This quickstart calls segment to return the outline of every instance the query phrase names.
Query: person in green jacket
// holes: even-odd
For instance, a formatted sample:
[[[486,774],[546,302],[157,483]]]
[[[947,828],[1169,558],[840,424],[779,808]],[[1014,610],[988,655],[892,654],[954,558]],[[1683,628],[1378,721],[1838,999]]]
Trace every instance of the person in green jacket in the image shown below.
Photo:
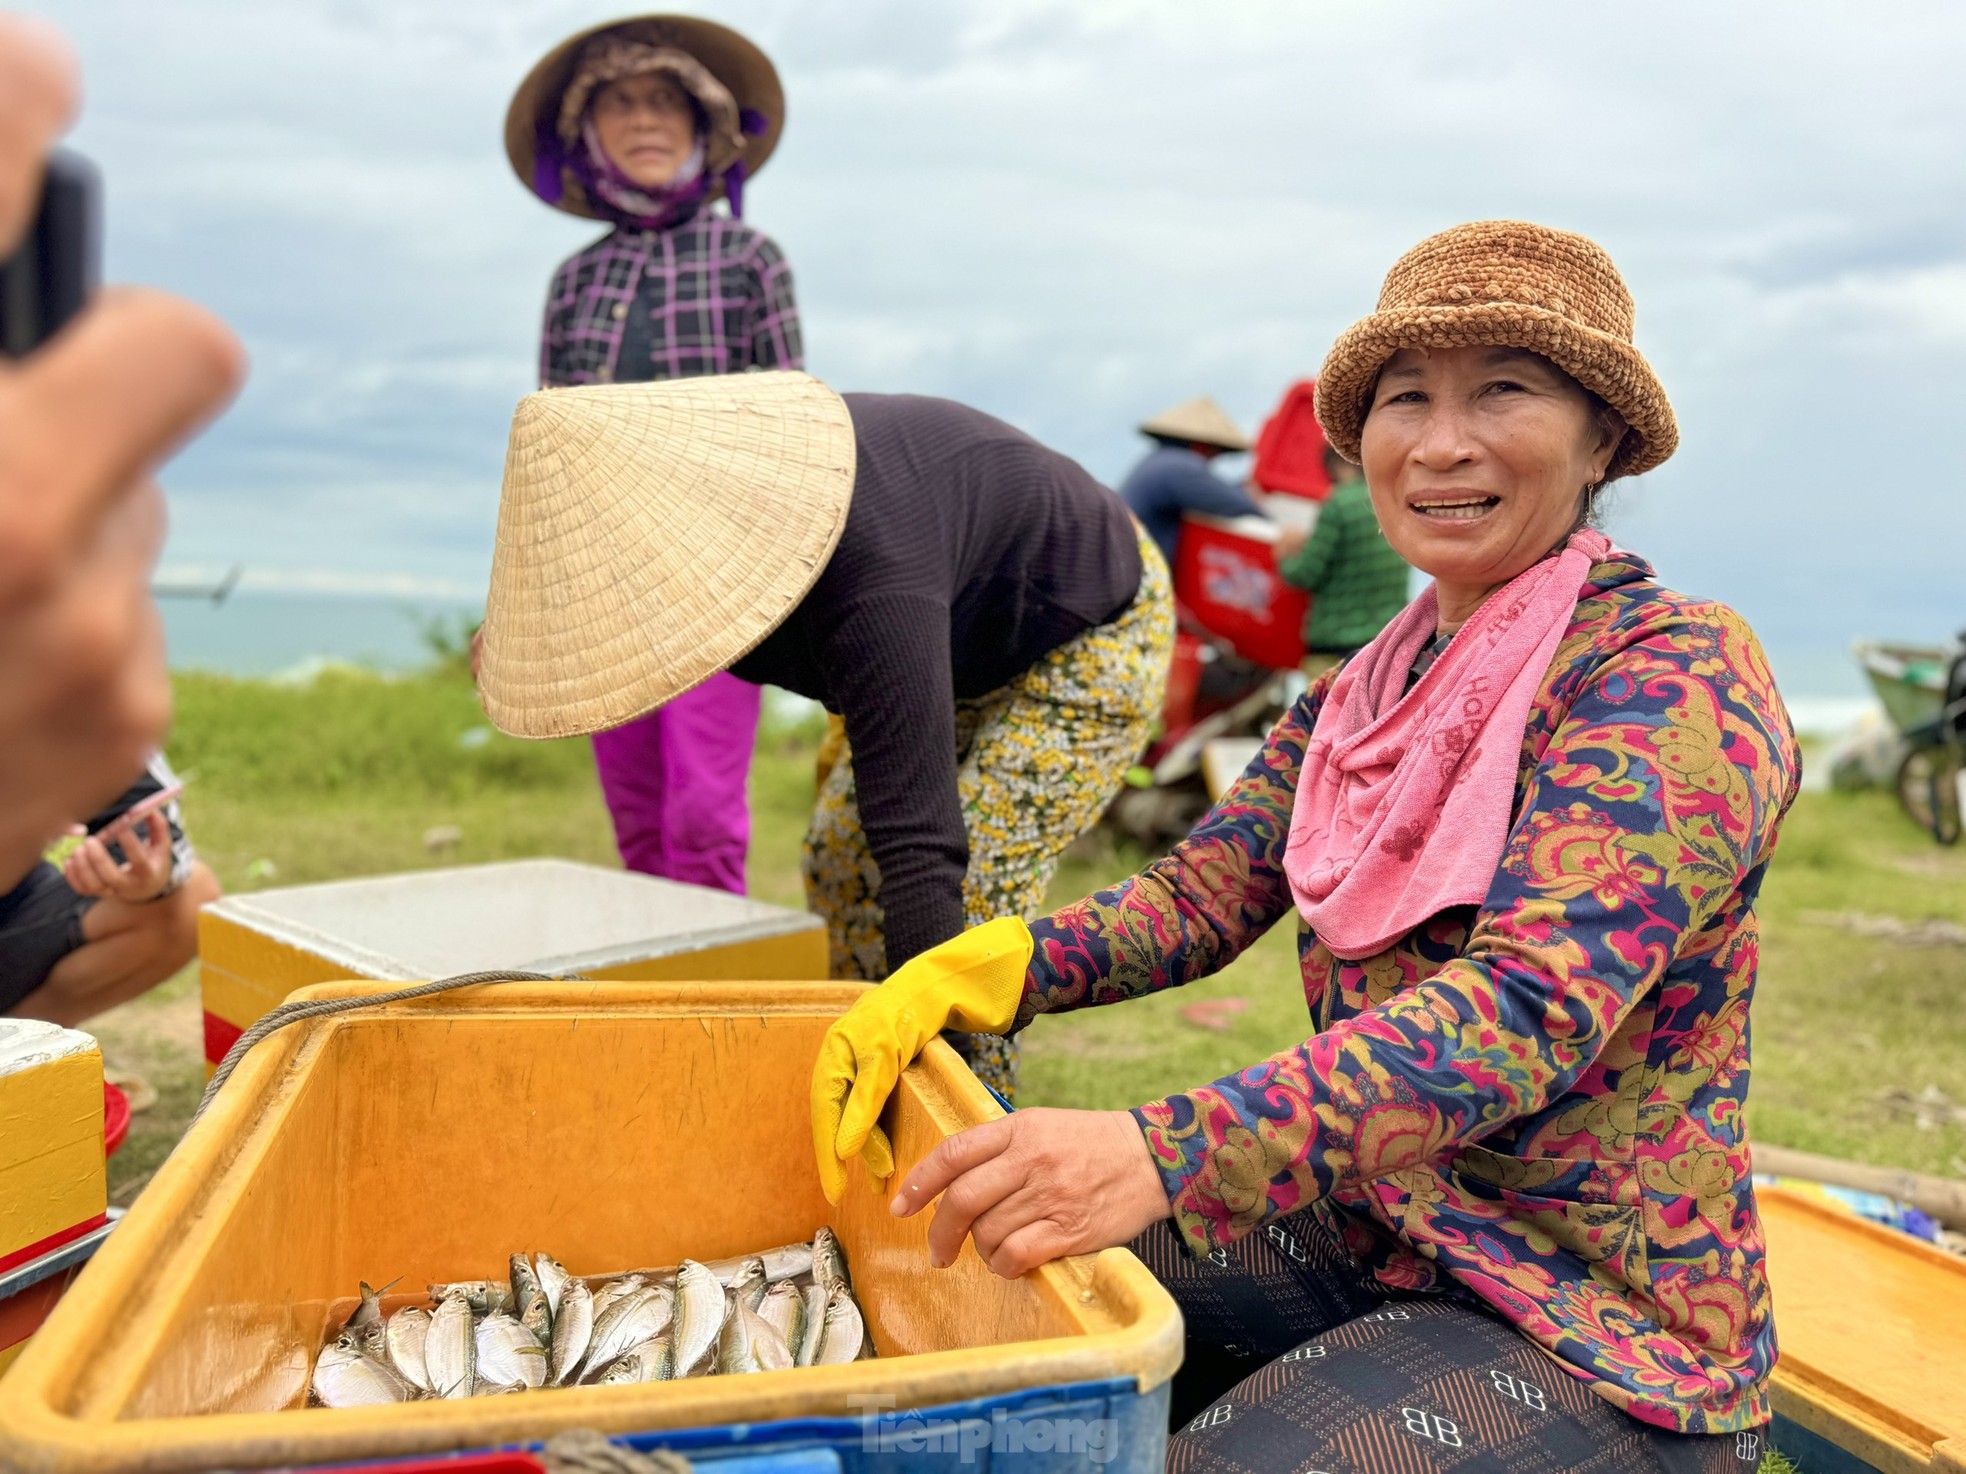
[[[1334,485],[1306,542],[1280,558],[1279,573],[1286,582],[1313,595],[1304,635],[1307,648],[1306,673],[1314,677],[1364,646],[1401,612],[1408,600],[1408,566],[1381,533],[1360,469],[1327,446],[1324,459]]]

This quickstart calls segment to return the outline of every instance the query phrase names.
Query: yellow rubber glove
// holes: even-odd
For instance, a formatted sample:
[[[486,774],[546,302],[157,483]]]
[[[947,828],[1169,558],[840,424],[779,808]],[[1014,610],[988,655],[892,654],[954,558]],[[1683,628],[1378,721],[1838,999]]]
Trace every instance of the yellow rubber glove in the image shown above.
[[[876,1178],[894,1173],[893,1150],[877,1121],[899,1077],[931,1039],[948,1027],[965,1032],[1003,1034],[1015,1023],[1034,943],[1027,925],[1017,917],[989,921],[909,960],[882,984],[866,993],[827,1031],[812,1075],[811,1098],[814,1145],[823,1189],[829,1201],[838,1204],[844,1190],[846,1163],[861,1155]]]

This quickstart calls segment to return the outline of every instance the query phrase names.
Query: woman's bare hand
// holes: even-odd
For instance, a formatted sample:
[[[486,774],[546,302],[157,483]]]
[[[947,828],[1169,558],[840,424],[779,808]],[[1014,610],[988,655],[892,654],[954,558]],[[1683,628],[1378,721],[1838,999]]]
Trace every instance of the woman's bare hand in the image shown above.
[[[911,1216],[941,1195],[929,1235],[932,1262],[939,1268],[953,1263],[966,1236],[974,1241],[978,1255],[998,1275],[1013,1279],[1057,1258],[1126,1244],[1172,1210],[1137,1123],[1128,1112],[1030,1109],[964,1131],[943,1141],[910,1172],[889,1206],[896,1216]]]

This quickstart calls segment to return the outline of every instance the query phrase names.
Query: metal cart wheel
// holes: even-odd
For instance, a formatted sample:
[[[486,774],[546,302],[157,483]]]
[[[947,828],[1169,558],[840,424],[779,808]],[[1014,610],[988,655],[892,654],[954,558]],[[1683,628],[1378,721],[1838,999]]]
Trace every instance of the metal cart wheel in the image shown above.
[[[1943,845],[1956,844],[1961,836],[1961,818],[1958,787],[1959,761],[1954,750],[1946,746],[1916,747],[1905,756],[1898,770],[1896,786],[1901,804],[1909,816]]]

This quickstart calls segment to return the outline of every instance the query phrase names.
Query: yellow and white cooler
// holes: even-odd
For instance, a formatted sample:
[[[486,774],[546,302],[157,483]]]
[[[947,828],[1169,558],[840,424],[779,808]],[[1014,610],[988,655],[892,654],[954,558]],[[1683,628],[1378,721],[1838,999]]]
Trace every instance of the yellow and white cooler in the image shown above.
[[[269,890],[228,897],[204,909],[198,922],[207,1068],[214,1068],[241,1033],[302,986],[347,979],[403,982],[484,970],[517,970],[613,981],[765,981],[825,979],[829,967],[824,925],[812,915],[715,890],[561,859],[548,858],[422,871]]]
[[[36,1271],[105,1227],[107,1220],[102,1063],[96,1040],[88,1034],[35,1020],[0,1019],[0,1371],[6,1370],[44,1318],[66,1279]]]

